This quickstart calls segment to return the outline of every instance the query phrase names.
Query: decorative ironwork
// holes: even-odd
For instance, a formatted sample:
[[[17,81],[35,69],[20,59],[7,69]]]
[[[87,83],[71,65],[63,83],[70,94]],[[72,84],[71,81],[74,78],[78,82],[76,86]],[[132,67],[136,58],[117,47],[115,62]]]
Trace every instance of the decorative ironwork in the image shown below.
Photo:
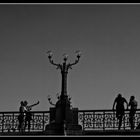
[[[18,129],[19,121],[18,123],[18,118],[19,112],[3,112],[1,113],[0,114],[0,133],[9,132],[16,132],[20,131]],[[49,122],[50,113],[49,111],[45,112],[32,112],[33,116],[32,117],[31,123],[30,132],[37,131],[37,132],[42,131],[43,131],[45,130],[45,126],[50,123]],[[25,131],[28,131],[26,127]]]
[[[78,119],[79,123],[82,127],[82,129],[87,131],[90,130],[118,130],[118,120],[117,120],[115,111],[109,110],[79,110],[78,115],[79,115]],[[130,129],[129,116],[129,110],[126,110],[125,113],[124,117],[123,117],[121,129],[128,130]],[[135,125],[136,128],[140,122],[140,111],[139,108],[136,112],[134,121]]]
[[[78,113],[78,122],[82,127],[83,131],[94,130],[118,130],[118,121],[116,117],[116,113],[114,111],[110,110],[79,110]],[[18,127],[19,124],[18,119],[19,112],[0,112],[0,133],[15,132],[19,132]],[[44,132],[45,130],[46,124],[47,126],[50,122],[50,111],[39,111],[37,112],[32,112],[33,114],[31,124],[30,132]],[[126,130],[130,130],[129,115],[129,110],[126,110],[125,113],[122,123],[121,129]],[[135,124],[135,128],[140,122],[140,110],[139,108],[136,112],[134,122]],[[26,128],[25,132],[28,132],[28,129]]]

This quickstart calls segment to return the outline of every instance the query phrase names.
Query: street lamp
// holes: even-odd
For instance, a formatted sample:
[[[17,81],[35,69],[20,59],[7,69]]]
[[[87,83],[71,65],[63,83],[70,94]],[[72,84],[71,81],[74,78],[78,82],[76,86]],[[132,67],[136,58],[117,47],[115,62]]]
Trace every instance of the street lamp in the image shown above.
[[[77,57],[78,58],[74,61],[76,62],[70,63],[67,64],[68,56],[67,54],[62,55],[64,56],[63,60],[65,61],[61,64],[58,64],[54,62],[52,58],[53,54],[51,51],[46,52],[48,53],[48,57],[51,64],[56,66],[58,67],[56,68],[61,70],[62,80],[61,95],[61,97],[62,99],[67,96],[67,78],[68,70],[73,68],[72,67],[72,66],[78,63],[81,56],[81,50],[80,52],[79,50],[75,52]]]
[[[58,106],[59,109],[58,110],[60,111],[61,117],[58,117],[62,119],[60,121],[63,125],[64,126],[66,122],[67,124],[67,116],[66,118],[67,114],[66,116],[68,110],[70,110],[70,99],[67,94],[67,78],[68,70],[73,68],[72,67],[72,66],[77,64],[78,63],[81,56],[81,51],[77,50],[79,51],[75,51],[77,59],[76,57],[76,60],[72,63],[67,63],[68,57],[68,55],[66,54],[63,55],[63,63],[61,64],[58,63],[58,64],[53,61],[52,56],[53,58],[53,53],[50,51],[47,52],[49,60],[49,61],[51,64],[56,66],[58,70],[59,68],[61,71],[62,78],[61,93],[59,103],[60,104],[56,106],[56,111]],[[64,131],[64,128],[63,129]]]

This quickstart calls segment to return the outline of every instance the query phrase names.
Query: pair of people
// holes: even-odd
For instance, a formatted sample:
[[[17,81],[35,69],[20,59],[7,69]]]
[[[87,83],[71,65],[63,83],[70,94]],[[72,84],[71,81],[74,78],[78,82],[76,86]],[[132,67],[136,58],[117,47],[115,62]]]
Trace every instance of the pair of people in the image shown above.
[[[28,131],[30,131],[30,129],[31,123],[30,123],[32,119],[32,115],[31,111],[32,107],[39,104],[39,101],[36,103],[32,105],[28,106],[28,102],[26,101],[22,102],[24,101],[21,101],[19,110],[19,114],[18,118],[19,124],[18,128],[20,132],[25,130],[28,124]]]
[[[137,102],[135,99],[135,97],[133,96],[130,97],[129,104],[127,101],[121,94],[117,94],[119,95],[115,98],[113,105],[113,111],[116,104],[116,116],[119,121],[119,124],[118,129],[120,130],[122,124],[122,120],[124,116],[125,112],[124,102],[125,103],[126,103],[127,108],[128,110],[130,105],[129,120],[131,129],[134,129],[135,127],[134,122],[134,118],[136,111],[138,103]]]

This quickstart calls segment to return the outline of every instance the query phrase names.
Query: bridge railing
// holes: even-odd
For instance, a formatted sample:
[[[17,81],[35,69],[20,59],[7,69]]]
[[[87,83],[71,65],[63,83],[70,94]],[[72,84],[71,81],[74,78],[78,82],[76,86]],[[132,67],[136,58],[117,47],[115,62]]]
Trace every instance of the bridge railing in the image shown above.
[[[79,119],[78,121],[80,125],[81,125],[83,130],[118,130],[118,121],[116,117],[116,111],[110,110],[79,110],[78,113],[78,119]],[[125,114],[123,120],[122,119],[122,124],[121,129],[128,130],[130,129],[129,116],[129,110],[125,110]],[[134,122],[136,128],[140,122],[140,109],[137,109],[134,119]]]
[[[82,126],[83,131],[94,130],[117,130],[118,128],[118,121],[116,117],[116,112],[111,110],[78,110],[78,124]],[[19,121],[18,123],[18,118],[19,112],[0,112],[0,133],[9,132],[19,132],[18,127]],[[36,112],[32,112],[33,116],[32,117],[31,123],[30,132],[41,132],[45,130],[46,124],[47,126],[50,122],[50,111],[38,111]],[[129,110],[126,110],[125,113],[122,123],[121,129],[128,130],[130,129],[129,116]],[[134,122],[137,127],[140,122],[140,109],[137,109],[135,116]],[[27,127],[25,131],[29,131],[27,129]],[[77,120],[77,117],[76,118]]]
[[[0,133],[9,132],[15,132],[19,131],[18,128],[19,123],[18,118],[19,112],[0,112]],[[48,123],[49,125],[50,116],[50,112],[48,111],[40,111],[36,112],[32,112],[33,116],[32,117],[31,123],[30,132],[35,132],[35,131],[39,132],[40,131],[44,131],[45,129],[45,127]],[[27,131],[27,130],[28,129],[24,130]]]

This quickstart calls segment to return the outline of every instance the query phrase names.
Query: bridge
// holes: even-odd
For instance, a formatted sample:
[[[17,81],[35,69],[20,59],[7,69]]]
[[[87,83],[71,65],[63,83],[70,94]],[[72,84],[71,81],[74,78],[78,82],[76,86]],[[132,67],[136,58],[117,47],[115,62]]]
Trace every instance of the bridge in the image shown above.
[[[69,131],[66,127],[65,130],[65,135],[140,135],[140,130],[138,129],[132,130],[130,129],[129,116],[129,110],[126,110],[125,113],[122,123],[121,129],[119,131],[118,128],[118,120],[117,120],[115,112],[112,110],[78,110],[76,115],[72,118],[78,120],[78,124],[81,125],[82,129],[81,131],[77,131],[76,129],[70,130]],[[32,116],[30,132],[27,128],[23,132],[19,132],[18,127],[19,121],[18,123],[18,118],[19,112],[0,112],[0,136],[15,135],[42,135],[47,136],[51,135],[46,131],[46,126],[52,121],[50,115],[50,111],[32,111],[33,116]],[[137,109],[134,122],[135,123],[135,127],[137,127],[140,121],[140,109]],[[74,117],[78,117],[79,118],[74,118]]]

